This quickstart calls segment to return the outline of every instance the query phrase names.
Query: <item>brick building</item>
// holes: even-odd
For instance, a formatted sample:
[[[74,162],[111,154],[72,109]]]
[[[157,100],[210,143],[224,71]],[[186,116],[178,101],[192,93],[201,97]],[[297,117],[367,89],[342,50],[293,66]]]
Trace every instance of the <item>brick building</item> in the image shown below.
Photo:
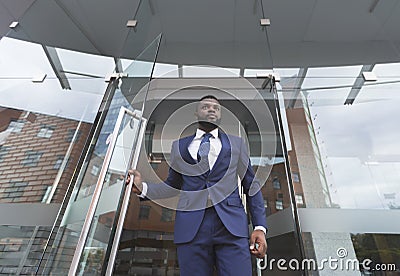
[[[58,117],[6,108],[1,108],[0,113],[0,204],[43,203],[41,204],[61,203],[81,154],[90,130],[91,124]],[[0,274],[31,273],[40,258],[51,228],[47,226],[39,226],[35,227],[22,225],[18,226],[1,226],[15,232],[14,238],[0,238],[0,259],[1,267]],[[27,260],[25,264],[20,261]]]

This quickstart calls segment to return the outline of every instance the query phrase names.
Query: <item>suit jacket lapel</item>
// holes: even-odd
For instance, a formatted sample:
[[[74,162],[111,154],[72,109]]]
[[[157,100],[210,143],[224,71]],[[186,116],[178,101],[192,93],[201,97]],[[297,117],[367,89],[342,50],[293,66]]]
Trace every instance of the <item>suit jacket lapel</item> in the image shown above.
[[[179,151],[182,158],[184,160],[188,163],[193,164],[197,163],[197,160],[194,160],[190,154],[189,150],[188,149],[190,144],[193,140],[195,136],[196,135],[192,135],[181,139],[179,145]]]

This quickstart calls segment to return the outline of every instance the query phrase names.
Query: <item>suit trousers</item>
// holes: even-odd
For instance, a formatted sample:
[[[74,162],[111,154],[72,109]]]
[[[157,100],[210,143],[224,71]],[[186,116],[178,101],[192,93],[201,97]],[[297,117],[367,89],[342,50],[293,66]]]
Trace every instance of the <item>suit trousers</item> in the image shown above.
[[[187,243],[177,244],[178,259],[181,276],[212,276],[215,267],[219,276],[252,276],[252,269],[248,238],[234,236],[228,231],[221,221],[214,207],[210,207],[205,210],[204,217],[198,232],[193,240]]]

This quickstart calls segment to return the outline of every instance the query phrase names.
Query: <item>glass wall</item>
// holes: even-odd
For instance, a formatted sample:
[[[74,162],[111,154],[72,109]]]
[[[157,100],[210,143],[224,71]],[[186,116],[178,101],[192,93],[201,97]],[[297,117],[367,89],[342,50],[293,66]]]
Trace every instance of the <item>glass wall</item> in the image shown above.
[[[398,11],[399,6],[388,3],[362,3],[358,1],[348,1],[342,5],[319,1],[305,9],[298,7],[298,16],[303,19],[308,18],[307,23],[301,21],[287,29],[289,34],[302,36],[302,41],[295,40],[282,51],[277,46],[283,46],[276,32],[271,30],[272,50],[275,64],[291,64],[282,68],[275,68],[275,72],[280,72],[281,79],[278,88],[291,171],[291,175],[306,260],[314,260],[320,268],[308,269],[310,275],[397,275],[399,271],[398,239],[400,226],[398,222],[399,188],[398,166],[400,161],[398,142],[400,135],[397,126],[398,108],[399,68],[400,54],[398,46],[398,36],[393,33],[394,19],[392,12]],[[281,6],[270,3],[271,21],[280,19],[275,15],[282,13]],[[344,263],[355,262],[353,269],[339,266]],[[339,267],[322,262],[333,258]],[[302,17],[302,13],[310,13],[310,17]],[[339,13],[341,20],[333,20]],[[289,56],[293,61],[287,63]],[[284,28],[283,23],[278,29]]]
[[[128,34],[121,58],[118,59],[118,70],[124,70],[110,81],[102,113],[91,142],[92,148],[87,152],[71,197],[68,203],[59,228],[56,233],[55,241],[41,273],[59,275],[72,274],[87,275],[103,275],[113,264],[111,257],[123,196],[125,192],[124,177],[129,166],[130,155],[140,143],[139,135],[145,120],[141,120],[145,101],[145,96],[134,103],[133,98],[142,90],[146,91],[146,86],[152,75],[160,41],[161,35],[157,36],[134,60],[122,59],[122,57],[131,56],[131,51],[136,47],[130,47],[135,37],[140,36],[141,32],[131,30]]]
[[[97,55],[78,52],[50,46],[45,44],[25,41],[17,38],[27,39],[30,35],[30,25],[23,20],[29,18],[29,12],[39,9],[42,1],[38,1],[27,12],[16,29],[10,29],[9,33],[0,40],[0,219],[0,275],[30,275],[36,272],[49,238],[52,228],[65,196],[75,175],[75,169],[79,165],[82,153],[87,150],[86,141],[89,136],[107,86],[104,80],[104,76],[114,71],[114,59]]]
[[[332,270],[357,274],[359,269],[363,273],[375,275],[395,275],[399,266],[400,256],[397,251],[397,241],[399,234],[397,219],[399,215],[399,174],[397,173],[400,160],[398,141],[400,135],[397,124],[399,98],[398,93],[400,72],[398,63],[379,63],[381,64],[302,68],[297,71],[304,73],[293,76],[300,85],[294,89],[284,86],[286,81],[284,77],[280,88],[281,106],[285,108],[287,127],[286,132],[290,146],[289,153],[293,185],[298,203],[298,213],[307,258],[315,259],[318,264],[325,258],[335,258],[339,260],[356,260],[360,265],[353,269],[333,269],[327,266],[318,270],[322,274]],[[372,81],[365,73],[369,72],[375,77]],[[367,267],[362,266],[362,262],[369,263]]]
[[[60,207],[84,148],[103,95],[106,85],[103,80],[91,77],[83,77],[67,76],[61,81],[51,67],[51,62],[46,55],[47,50],[40,45],[11,38],[5,36],[0,42],[0,58],[3,64],[9,65],[0,67],[1,82],[0,107],[0,175],[1,233],[1,273],[6,274],[34,272],[41,256],[55,218]],[[61,63],[65,62],[65,68],[73,70],[72,62],[85,59],[91,60],[91,64],[96,63],[102,67],[101,75],[113,70],[112,61],[92,55],[84,55],[74,52],[52,48],[53,54],[58,57]],[[84,67],[80,72],[91,74],[100,74]],[[80,109],[75,108],[77,101],[81,104]],[[63,83],[68,83],[68,87],[63,87]]]

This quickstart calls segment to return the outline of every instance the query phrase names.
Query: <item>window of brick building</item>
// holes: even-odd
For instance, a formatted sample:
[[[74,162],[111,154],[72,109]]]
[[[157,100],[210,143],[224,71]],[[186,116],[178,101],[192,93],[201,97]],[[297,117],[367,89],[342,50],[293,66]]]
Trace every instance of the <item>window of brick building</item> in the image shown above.
[[[67,130],[67,134],[66,141],[68,142],[77,142],[79,139],[81,135],[81,131],[78,131],[74,141],[73,141],[74,135],[76,130],[74,129],[69,129]]]
[[[55,163],[53,167],[53,169],[59,169],[61,166],[64,159],[64,156],[63,155],[59,155],[58,158]],[[70,159],[68,159],[66,164],[65,168],[67,168],[70,162]]]
[[[6,129],[12,132],[17,133],[21,132],[23,127],[24,127],[24,122],[20,120],[12,120],[9,124],[8,128]]]
[[[15,181],[10,181],[8,185],[3,188],[3,192],[1,193],[0,194],[0,199],[5,199],[3,198],[12,199],[17,198],[23,196],[25,189],[28,185],[28,183],[27,182]]]
[[[10,148],[11,147],[5,146],[0,145],[0,162],[2,162],[7,154]]]
[[[281,189],[281,184],[278,178],[276,177],[275,177],[272,182],[273,184],[273,188],[275,189],[279,189],[277,190]]]
[[[98,175],[100,171],[100,167],[96,165],[93,165],[91,170],[91,174],[95,176],[96,176]]]
[[[151,207],[147,205],[140,205],[139,215],[139,219],[142,220],[147,219],[149,218],[150,210]]]
[[[25,159],[21,162],[22,165],[27,166],[37,166],[40,159],[43,153],[35,151],[26,151],[25,155]]]
[[[299,173],[295,172],[292,173],[292,178],[293,182],[300,182],[300,180]]]
[[[276,207],[275,205],[276,209],[277,210],[283,210],[283,201],[281,200],[276,200]]]
[[[44,126],[46,125],[42,126],[37,135],[37,137],[46,138],[50,138],[52,135],[54,131],[54,127],[48,126]]]
[[[173,220],[173,213],[174,211],[170,209],[166,208],[162,208],[161,221],[166,222],[174,221]]]
[[[296,194],[295,197],[296,203],[302,205],[304,204],[303,196],[300,194]]]

